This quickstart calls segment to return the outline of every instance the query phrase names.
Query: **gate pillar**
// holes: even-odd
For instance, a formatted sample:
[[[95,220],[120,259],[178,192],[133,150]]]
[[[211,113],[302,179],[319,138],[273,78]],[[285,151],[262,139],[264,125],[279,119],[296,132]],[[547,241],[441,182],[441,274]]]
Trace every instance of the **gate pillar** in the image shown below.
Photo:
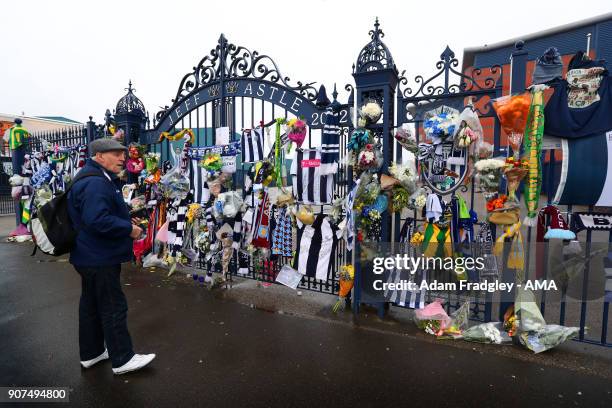
[[[358,108],[371,101],[378,103],[382,109],[383,115],[377,123],[366,126],[382,144],[384,161],[381,172],[386,172],[393,159],[394,143],[393,133],[395,113],[395,104],[394,106],[396,88],[399,80],[397,69],[390,51],[381,39],[384,35],[377,18],[373,29],[369,33],[372,40],[363,47],[353,68],[353,75],[356,87],[355,92],[356,104]],[[389,212],[385,211],[382,215],[381,242],[391,242],[391,217]],[[358,313],[360,298],[360,286],[359,277],[356,277],[356,283],[354,312]],[[359,243],[356,247],[355,266],[359,276]],[[378,308],[379,315],[383,315],[385,310],[382,304]]]
[[[117,103],[114,117],[117,127],[123,129],[125,133],[125,142],[126,146],[133,142],[140,142],[140,135],[144,133],[147,121],[147,114],[143,103],[134,95],[131,80],[127,89],[127,94],[122,97]],[[132,183],[137,181],[137,175],[133,174],[128,174],[128,182]]]

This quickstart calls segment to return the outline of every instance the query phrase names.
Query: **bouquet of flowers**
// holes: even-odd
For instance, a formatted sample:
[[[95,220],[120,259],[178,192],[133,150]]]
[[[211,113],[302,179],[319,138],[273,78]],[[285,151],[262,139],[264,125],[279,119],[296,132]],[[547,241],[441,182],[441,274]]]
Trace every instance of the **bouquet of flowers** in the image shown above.
[[[144,147],[138,144],[130,144],[128,152],[128,159],[126,163],[126,167],[127,171],[133,174],[137,174],[141,172],[145,167],[145,162],[143,158],[144,153],[143,151]]]
[[[362,127],[369,123],[372,124],[376,123],[382,115],[382,109],[378,103],[371,101],[363,105],[359,111],[361,121],[357,124]]]
[[[424,235],[420,232],[415,232],[412,236],[410,240],[410,242],[411,246],[415,247],[419,247],[424,241]]]
[[[522,141],[531,102],[531,93],[527,92],[523,94],[511,96],[504,96],[493,101],[493,106],[498,116],[503,130],[509,137],[509,141],[513,149],[515,155],[517,155]]]
[[[193,203],[188,206],[188,209],[186,215],[186,219],[188,223],[193,223],[196,219],[201,218],[202,218],[203,212],[201,205],[198,203]]]
[[[306,122],[301,118],[295,118],[290,120],[286,124],[287,136],[289,140],[295,143],[299,147],[301,147],[307,133],[307,129]]]
[[[505,162],[497,159],[486,159],[476,162],[475,168],[479,175],[480,187],[485,194],[485,198],[489,199],[498,192],[502,169],[505,167]]]
[[[426,198],[425,194],[420,194],[414,198],[414,205],[417,210],[419,210],[426,206],[426,202],[427,196]]]
[[[461,123],[456,136],[457,147],[466,148],[473,144],[477,146],[479,145],[482,138],[483,130],[477,113],[473,106],[470,104],[463,110],[459,116],[459,122]]]
[[[492,198],[487,202],[486,207],[488,212],[490,212],[495,211],[495,210],[504,208],[504,206],[508,198],[507,196],[502,194],[498,197],[494,198]]]
[[[381,189],[380,185],[376,177],[366,173],[364,173],[360,178],[360,182],[355,195],[354,209],[359,213],[364,208],[374,203],[380,193]]]
[[[409,164],[398,164],[393,162],[389,168],[389,171],[392,176],[395,177],[406,190],[409,195],[415,192],[417,188],[417,175],[415,170],[413,166]]]
[[[343,302],[348,295],[352,289],[354,285],[354,276],[355,274],[353,265],[348,264],[341,267],[339,274],[339,298],[332,308],[333,313],[337,313],[342,306]]]
[[[358,129],[353,130],[349,141],[347,147],[349,151],[356,152],[360,150],[368,144],[372,143],[372,139],[370,134],[368,130],[364,129]]]
[[[155,153],[149,152],[144,155],[145,164],[146,170],[149,175],[154,174],[157,170],[159,166],[159,162],[161,157],[161,153]]]
[[[503,328],[507,332],[509,336],[513,337],[517,332],[518,326],[518,322],[516,314],[514,312],[514,305],[511,305],[506,311],[504,315]]]
[[[426,119],[423,124],[424,129],[428,138],[432,139],[434,144],[438,144],[444,141],[448,138],[452,138],[457,130],[459,118],[458,112],[454,109],[446,107],[442,107],[440,108],[426,113]]]
[[[506,164],[504,168],[504,174],[507,180],[509,197],[508,199],[515,202],[519,202],[518,201],[515,194],[522,179],[528,174],[529,170],[528,160],[515,160],[511,158],[506,159]]]
[[[362,210],[360,220],[360,230],[358,234],[358,240],[363,241],[365,233],[365,238],[373,240],[379,239],[381,232],[381,214],[378,210],[371,207],[367,207]]]
[[[370,167],[374,167],[376,163],[376,157],[372,149],[367,149],[366,147],[366,149],[360,152],[358,156],[358,162],[360,166],[366,168]]]
[[[463,340],[473,342],[495,344],[500,344],[513,342],[511,338],[503,329],[501,322],[488,322],[473,326],[464,331],[462,336]]]
[[[393,212],[397,212],[403,209],[408,207],[410,203],[410,195],[404,187],[400,185],[395,185],[392,190],[392,204],[391,208]]]
[[[219,171],[223,164],[222,159],[220,154],[216,153],[209,153],[204,156],[200,162],[200,166],[210,171]]]
[[[365,148],[357,154],[357,162],[356,164],[358,168],[363,170],[368,169],[378,169],[382,164],[382,154],[378,148],[374,144],[370,143],[365,146]]]
[[[415,311],[414,321],[418,328],[422,329],[428,334],[438,336],[442,335],[445,329],[450,326],[451,320],[444,309],[442,299],[436,299],[431,303],[427,305],[422,309],[419,309]]]
[[[478,139],[478,135],[472,129],[467,126],[462,126],[457,135],[456,141],[459,148],[466,148],[470,146],[474,142]]]
[[[403,127],[397,129],[395,134],[395,138],[401,146],[411,152],[416,154],[418,150],[418,146],[417,143],[416,138],[410,130]]]

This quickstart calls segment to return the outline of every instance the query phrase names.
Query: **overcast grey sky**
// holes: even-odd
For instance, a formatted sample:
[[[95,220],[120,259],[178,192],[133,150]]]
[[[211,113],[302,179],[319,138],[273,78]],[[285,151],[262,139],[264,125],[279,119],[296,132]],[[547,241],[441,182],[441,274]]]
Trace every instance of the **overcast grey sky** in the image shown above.
[[[342,90],[346,83],[352,82],[351,67],[363,45],[369,41],[368,33],[377,15],[385,35],[384,40],[392,53],[398,69],[412,78],[417,74],[432,75],[441,52],[448,43],[460,59],[463,48],[493,43],[612,11],[611,0],[582,0],[578,3],[515,0],[511,2],[359,0],[259,1],[237,0],[211,1],[168,0],[164,1],[92,0],[11,0],[2,3],[0,81],[0,112],[33,116],[58,115],[84,122],[90,114],[100,122],[107,107],[113,109],[131,78],[138,95],[152,115],[160,106],[170,105],[183,75],[190,71],[216,44],[220,34],[224,33],[230,42],[272,56],[284,75],[296,81],[324,83],[330,92],[335,81]],[[343,91],[339,99],[347,100]]]

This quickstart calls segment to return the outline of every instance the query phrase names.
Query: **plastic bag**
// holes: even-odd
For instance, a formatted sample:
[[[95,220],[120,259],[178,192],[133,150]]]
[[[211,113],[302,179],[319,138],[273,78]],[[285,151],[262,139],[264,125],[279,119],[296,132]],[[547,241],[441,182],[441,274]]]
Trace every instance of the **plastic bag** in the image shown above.
[[[468,329],[469,325],[469,308],[470,304],[469,301],[466,301],[456,310],[451,314],[450,318],[450,322],[447,328],[443,329],[443,334],[456,338],[460,338],[463,332]]]
[[[180,172],[180,166],[177,164],[169,170],[160,180],[160,187],[163,195],[171,199],[185,199],[189,193],[190,187],[190,183],[188,178]],[[176,158],[173,153],[174,158]]]
[[[20,200],[23,192],[23,190],[22,186],[13,186],[11,189],[11,197],[15,200]]]
[[[214,210],[225,217],[234,218],[241,208],[243,203],[242,198],[237,191],[229,191],[226,193],[221,193],[215,202]],[[218,208],[217,203],[221,203]]]
[[[169,266],[168,265],[164,263],[162,259],[157,256],[158,255],[152,252],[144,256],[142,265],[144,268],[155,267],[161,267],[166,268]]]

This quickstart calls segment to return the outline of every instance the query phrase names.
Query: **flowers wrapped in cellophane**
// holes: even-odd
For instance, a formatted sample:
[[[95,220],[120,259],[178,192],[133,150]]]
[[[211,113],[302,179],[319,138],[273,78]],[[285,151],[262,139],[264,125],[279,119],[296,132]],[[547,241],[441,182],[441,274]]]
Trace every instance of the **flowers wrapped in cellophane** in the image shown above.
[[[394,137],[402,147],[415,154],[418,152],[418,146],[416,138],[411,130],[407,128],[403,127],[399,127],[396,132]]]
[[[303,119],[299,118],[293,118],[286,123],[287,136],[289,140],[295,143],[297,147],[301,147],[307,133],[307,128],[306,123]]]
[[[200,166],[210,171],[219,171],[223,165],[221,155],[217,153],[207,153],[200,162]]]
[[[475,168],[479,176],[479,185],[487,200],[494,196],[498,190],[502,171],[505,166],[505,162],[497,159],[486,159],[484,160],[480,160],[475,164]]]
[[[362,127],[368,124],[373,124],[377,122],[382,115],[382,109],[378,103],[373,101],[369,101],[364,105],[360,108],[359,113],[361,119],[358,123],[359,126]]]
[[[531,102],[531,94],[529,92],[518,95],[509,96],[504,96],[493,101],[493,106],[496,112],[503,130],[507,135],[515,157],[518,157],[520,146],[522,141]]]
[[[441,107],[442,112],[438,112],[438,109],[427,113],[428,118],[424,121],[423,126],[428,138],[432,139],[433,143],[437,144],[453,137],[458,127],[459,116],[457,111],[451,108]]]
[[[518,188],[522,179],[527,175],[529,170],[528,161],[524,160],[515,160],[509,157],[506,161],[506,165],[504,168],[504,176],[506,177],[508,190],[508,200],[518,202],[516,195],[516,191]]]
[[[332,308],[333,313],[337,313],[340,309],[347,296],[348,296],[354,285],[354,280],[355,274],[353,265],[348,264],[341,267],[339,274],[339,292],[338,294],[339,298]]]

